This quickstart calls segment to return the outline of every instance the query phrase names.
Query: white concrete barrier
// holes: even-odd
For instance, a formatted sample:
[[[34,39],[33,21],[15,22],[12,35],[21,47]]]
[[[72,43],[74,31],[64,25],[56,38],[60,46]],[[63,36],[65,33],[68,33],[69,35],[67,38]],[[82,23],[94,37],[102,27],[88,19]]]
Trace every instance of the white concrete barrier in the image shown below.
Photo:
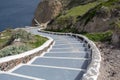
[[[48,39],[43,45],[39,47],[29,51],[19,54],[11,56],[0,58],[0,69],[1,71],[5,71],[9,70],[18,65],[21,63],[26,63],[36,56],[40,55],[49,48],[50,48],[50,47],[54,41],[53,40],[52,38],[48,37],[47,36]],[[45,35],[44,37],[46,37]]]

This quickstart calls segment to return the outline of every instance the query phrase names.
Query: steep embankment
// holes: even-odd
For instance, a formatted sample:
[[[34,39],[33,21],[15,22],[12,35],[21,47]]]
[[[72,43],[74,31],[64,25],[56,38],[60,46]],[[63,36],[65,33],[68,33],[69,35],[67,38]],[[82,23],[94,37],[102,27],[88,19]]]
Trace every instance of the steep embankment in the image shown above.
[[[68,10],[64,11],[64,13],[59,16],[52,22],[48,25],[47,29],[49,29],[61,31],[67,31],[78,32],[76,31],[75,30],[76,27],[74,25],[76,24],[77,20],[78,17],[83,16],[87,11],[88,13],[88,10],[96,6],[98,4],[95,2],[91,2],[93,3],[89,3],[84,5],[80,5],[76,7],[74,7]]]
[[[102,2],[98,1],[97,1],[81,5],[80,5],[76,7],[70,8],[69,10],[65,10],[61,15],[57,17],[48,25],[47,30],[61,31],[68,32],[82,33],[84,32],[89,33],[104,32],[110,30],[112,30],[113,34],[113,41],[112,39],[113,44],[117,45],[118,46],[119,46],[120,40],[119,35],[120,35],[119,31],[120,32],[119,26],[120,22],[119,20],[120,16],[120,1],[118,0],[109,0],[107,1],[100,1]]]
[[[99,74],[98,80],[120,80],[120,48],[116,48],[116,47],[112,45],[108,45],[107,43],[99,43],[97,44],[99,49],[101,52],[102,59],[100,71],[100,76]]]
[[[84,0],[86,1],[82,0],[42,0],[39,4],[36,10],[34,18],[32,24],[35,25],[36,23],[34,19],[36,19],[41,25],[45,27],[50,21],[56,19],[56,17],[57,17],[65,13],[67,11],[65,10],[71,9],[71,8],[79,5],[81,4],[83,4],[81,5],[86,4],[97,0]]]
[[[113,23],[117,22],[115,21],[119,19],[120,15],[119,13],[120,9],[119,2],[118,0],[115,1],[111,0],[110,0],[106,2],[103,2],[97,5],[97,6],[90,10],[82,16],[83,17],[78,18],[78,24],[77,22],[78,26],[77,27],[79,30],[80,31],[92,32],[105,31],[109,29],[113,29]]]
[[[110,30],[114,31],[113,32],[112,40],[113,44],[117,45],[115,46],[120,46],[120,19],[119,21],[120,17],[120,1],[118,0],[108,0],[110,1],[100,3],[100,4],[95,7],[87,12],[87,13],[82,16],[83,17],[78,18],[78,22],[75,25],[77,31],[80,32],[87,32],[91,33],[96,32],[102,32]]]
[[[110,30],[113,32],[112,41],[116,46],[119,46],[120,40],[120,28],[119,30],[120,24],[120,19],[119,21],[120,15],[120,1],[118,0],[110,0],[106,1],[102,0],[51,0],[43,0],[38,6],[37,10],[36,10],[34,19],[35,19],[40,23],[42,27],[48,29],[46,30],[59,31],[66,32],[83,33],[89,33],[104,32]],[[35,21],[33,21],[33,25],[35,25]]]
[[[120,52],[119,48],[115,48],[119,46],[120,46],[120,1],[118,0],[52,0],[43,0],[38,6],[36,13],[39,12],[41,13],[35,14],[35,18],[37,19],[39,23],[46,23],[48,20],[49,22],[46,28],[46,30],[56,31],[65,32],[81,33],[90,38],[91,40],[95,41],[104,42],[97,45],[101,51],[102,59],[103,60],[101,64],[101,73],[99,77],[99,80],[119,80],[119,70],[120,66],[118,65],[120,61]],[[48,3],[52,3],[51,2],[55,3],[54,8],[50,8],[50,6],[53,6],[53,4],[49,5]],[[114,45],[114,46],[112,45],[113,43]],[[56,13],[58,14],[53,14]]]

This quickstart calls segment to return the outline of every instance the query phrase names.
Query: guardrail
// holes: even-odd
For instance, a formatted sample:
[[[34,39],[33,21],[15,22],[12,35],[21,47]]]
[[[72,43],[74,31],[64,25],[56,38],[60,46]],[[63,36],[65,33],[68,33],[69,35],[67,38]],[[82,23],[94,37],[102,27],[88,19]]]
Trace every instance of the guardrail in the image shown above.
[[[0,58],[0,71],[7,71],[22,63],[26,63],[32,59],[37,56],[39,56],[44,52],[48,50],[49,47],[50,49],[50,47],[53,43],[54,42],[52,38],[48,37],[46,38],[50,39],[47,41],[41,46],[32,50],[26,52],[16,55],[6,57],[2,58]],[[47,36],[43,36],[45,37]]]
[[[86,72],[83,76],[82,80],[97,80],[99,73],[101,59],[101,55],[100,52],[94,43],[95,42],[93,42],[86,37],[82,35],[78,34],[68,33],[64,33],[54,32],[46,31],[38,30],[39,32],[51,34],[58,35],[66,35],[75,37],[82,40],[82,41],[86,43],[86,47],[89,48],[90,52],[91,50],[91,58],[93,58],[89,61],[91,61],[88,67]]]

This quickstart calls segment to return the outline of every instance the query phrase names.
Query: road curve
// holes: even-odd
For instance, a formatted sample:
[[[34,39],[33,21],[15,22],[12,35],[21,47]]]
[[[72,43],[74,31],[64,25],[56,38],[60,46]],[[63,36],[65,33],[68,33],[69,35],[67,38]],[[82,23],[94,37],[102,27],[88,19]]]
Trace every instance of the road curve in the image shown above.
[[[7,73],[0,73],[0,80],[81,80],[83,75],[86,71],[88,67],[89,63],[91,59],[89,50],[85,47],[85,43],[81,41],[81,40],[74,37],[69,36],[65,35],[58,35],[43,33],[37,31],[37,28],[33,28],[35,29],[28,29],[28,31],[34,34],[36,34],[46,36],[53,38],[55,42],[52,48],[49,52],[45,53],[45,55],[41,56],[39,56],[35,58],[28,64],[24,64],[15,69],[11,72]]]

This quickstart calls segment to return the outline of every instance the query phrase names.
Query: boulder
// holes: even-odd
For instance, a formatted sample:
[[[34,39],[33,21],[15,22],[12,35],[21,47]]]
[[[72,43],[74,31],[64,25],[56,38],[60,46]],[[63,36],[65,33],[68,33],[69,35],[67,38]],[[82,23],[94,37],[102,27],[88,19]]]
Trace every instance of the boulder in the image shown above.
[[[46,23],[50,23],[48,22],[50,21],[55,18],[55,17],[59,15],[59,14],[62,9],[62,5],[60,1],[56,0],[44,0],[40,2],[36,10],[35,15],[33,21],[33,25],[35,25],[37,23],[42,24],[43,27],[44,23],[46,26]]]

